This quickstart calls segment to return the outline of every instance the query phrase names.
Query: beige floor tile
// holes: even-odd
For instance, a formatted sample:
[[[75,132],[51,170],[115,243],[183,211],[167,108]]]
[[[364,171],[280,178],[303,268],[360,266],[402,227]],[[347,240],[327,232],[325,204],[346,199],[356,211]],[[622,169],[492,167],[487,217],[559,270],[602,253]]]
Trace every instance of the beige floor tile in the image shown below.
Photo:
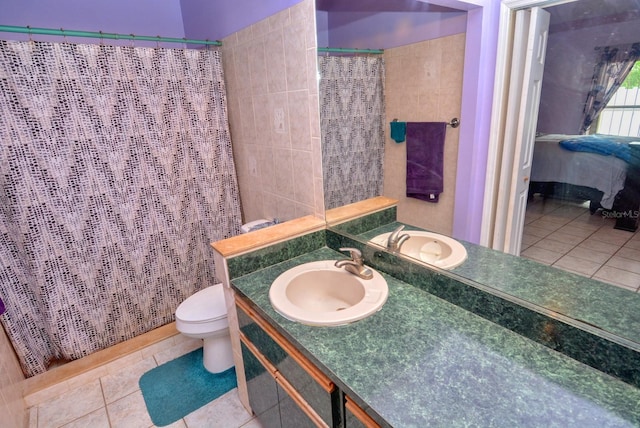
[[[556,232],[570,235],[584,239],[585,239],[594,233],[598,228],[585,228],[576,226],[572,224],[564,226]]]
[[[592,262],[596,262],[603,265],[606,261],[612,257],[610,254],[605,253],[597,252],[585,247],[579,246],[567,253],[567,255],[587,260]]]
[[[542,238],[524,233],[522,237],[522,248],[524,249],[534,244],[542,239]]]
[[[538,247],[532,246],[521,252],[522,257],[528,258],[543,264],[550,265],[557,261],[557,260],[564,254],[543,249]]]
[[[533,246],[539,248],[546,250],[552,251],[558,253],[565,254],[574,248],[575,246],[574,244],[557,241],[549,237],[541,240]]]
[[[626,258],[630,260],[639,261],[640,261],[640,250],[638,250],[631,248],[627,247],[623,247],[614,255],[616,256]]]
[[[631,238],[631,234],[628,232],[619,230],[611,229],[600,229],[592,235],[591,234],[591,238],[599,240],[605,243],[612,244],[618,246],[622,246]]]
[[[28,395],[24,397],[26,405],[30,407],[39,405],[46,402],[50,401],[72,390],[69,383],[69,380],[67,380],[50,386],[44,389],[35,392]],[[91,381],[95,381],[98,379],[94,379]]]
[[[108,373],[118,373],[124,368],[128,367],[139,362],[143,360],[142,353],[141,351],[137,351],[111,362],[105,365]]]
[[[587,231],[591,233],[596,231],[601,228],[604,224],[601,219],[593,220],[592,217],[585,218],[581,217],[572,221],[563,227],[578,229],[582,231]]]
[[[591,236],[584,241],[578,245],[578,247],[585,248],[589,250],[606,254],[611,255],[615,254],[620,248],[619,246],[611,244],[605,243]]]
[[[569,255],[565,255],[552,265],[553,266],[582,275],[590,277],[601,267],[601,263],[595,262],[580,258],[574,257]]]
[[[528,211],[525,214],[525,219],[524,224],[528,224],[542,217],[544,215],[540,213],[536,213]]]
[[[629,289],[636,292],[640,286],[640,275],[632,272],[630,272],[609,266],[602,266],[592,278],[597,279]]]
[[[28,422],[27,427],[30,428],[37,428],[38,426],[38,418],[37,413],[38,415],[38,410],[36,406],[35,406],[28,409]]]
[[[143,374],[158,366],[152,356],[123,368],[118,372],[109,374],[101,378],[101,383],[105,401],[108,404],[128,395],[139,389],[138,381]]]
[[[163,428],[188,428],[183,418],[171,424],[163,426]],[[156,427],[156,425],[154,425],[152,426]]]
[[[232,389],[221,397],[186,416],[184,419],[188,428],[239,428],[253,418],[245,409],[240,402],[237,393],[237,388]]]
[[[640,250],[640,236],[636,233],[624,246],[624,247],[633,249],[638,250]]]
[[[589,225],[596,227],[598,229],[607,228],[611,229],[615,225],[615,221],[605,218],[597,212],[596,214],[592,215],[587,214],[580,217],[575,220],[572,224],[576,223],[577,225],[578,222],[586,226]]]
[[[96,380],[90,383],[73,390],[67,392],[58,397],[43,403],[38,406],[38,427],[45,428],[58,427],[71,422],[94,411],[99,409],[104,406],[104,402],[99,380]]]
[[[547,236],[551,233],[549,230],[544,229],[530,225],[526,225],[525,227],[524,225],[524,233],[541,238],[543,238]]]
[[[107,414],[106,409],[107,408],[103,407],[95,411],[77,419],[68,424],[65,425],[61,428],[88,428],[86,427],[95,428],[110,428],[109,420]]]
[[[530,227],[535,227],[541,229],[551,232],[555,231],[562,227],[564,223],[548,219],[549,218],[545,216],[526,225]]]
[[[606,266],[611,266],[620,269],[638,274],[640,274],[640,260],[634,260],[619,256],[618,254],[617,254],[607,261]]]
[[[240,427],[243,428],[263,428],[262,424],[257,420],[259,419],[254,418],[245,424]]]
[[[545,239],[549,239],[561,242],[575,246],[577,245],[586,239],[586,236],[578,236],[566,233],[561,231],[561,229],[546,237],[548,238]]]
[[[201,347],[203,343],[202,339],[187,338],[187,340],[183,340],[178,343],[173,347],[155,354],[154,357],[158,365],[160,365],[177,358],[190,352]]]
[[[149,346],[141,350],[141,354],[143,358],[147,358],[153,355],[171,348],[177,344],[176,337],[181,336],[182,335],[176,335]]]
[[[111,424],[111,428],[151,427],[153,424],[147,411],[141,391],[135,392],[107,405],[107,410]]]

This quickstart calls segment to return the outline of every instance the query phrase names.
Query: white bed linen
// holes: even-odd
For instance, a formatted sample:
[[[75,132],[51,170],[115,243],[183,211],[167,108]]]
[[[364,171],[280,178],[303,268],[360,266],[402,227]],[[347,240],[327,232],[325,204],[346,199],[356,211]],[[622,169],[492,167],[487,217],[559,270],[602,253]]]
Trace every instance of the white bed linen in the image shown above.
[[[611,209],[616,195],[624,186],[627,165],[625,161],[614,156],[607,156],[591,153],[570,151],[560,147],[559,142],[572,136],[557,134],[548,134],[536,138],[532,163],[531,181],[540,182],[556,182],[589,187],[597,189],[603,192],[603,196],[600,202],[603,208]]]

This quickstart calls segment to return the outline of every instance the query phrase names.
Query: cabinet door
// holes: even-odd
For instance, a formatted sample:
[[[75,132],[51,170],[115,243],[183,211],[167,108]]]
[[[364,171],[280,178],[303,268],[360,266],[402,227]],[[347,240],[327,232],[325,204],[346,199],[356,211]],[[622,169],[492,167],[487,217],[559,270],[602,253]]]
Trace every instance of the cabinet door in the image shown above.
[[[252,409],[258,419],[264,428],[275,428],[280,426],[279,398],[278,393],[278,387],[276,382],[272,375],[247,348],[243,342],[241,345],[249,399]]]
[[[333,410],[339,407],[338,391],[334,384],[323,374],[285,338],[270,325],[245,302],[236,295],[238,320],[241,333],[245,336],[274,367],[280,379],[284,379],[298,395],[302,397],[327,426],[341,426],[340,413]]]
[[[350,397],[345,395],[345,419],[346,421],[345,426],[348,428],[379,428],[380,426],[370,415],[353,401]]]
[[[278,385],[278,392],[280,411],[280,420],[282,428],[316,428],[318,425],[311,420],[307,415],[280,385]]]

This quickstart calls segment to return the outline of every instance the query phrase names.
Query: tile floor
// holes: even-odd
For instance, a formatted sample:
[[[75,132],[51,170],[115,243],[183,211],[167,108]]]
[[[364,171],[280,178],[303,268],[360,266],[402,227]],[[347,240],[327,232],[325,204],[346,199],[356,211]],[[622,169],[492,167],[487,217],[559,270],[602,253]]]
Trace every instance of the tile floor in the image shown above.
[[[609,283],[637,292],[640,288],[640,231],[632,232],[614,229],[615,219],[612,215],[598,211],[591,216],[587,203],[583,204],[549,199],[545,201],[537,196],[527,206],[522,244],[521,256],[568,271]]]
[[[197,348],[201,342],[193,339],[182,339],[177,336],[166,341],[173,345],[169,347],[155,346],[153,350],[141,353],[142,357],[136,355],[124,357],[112,363],[93,379],[83,382],[77,379],[77,386],[71,388],[61,394],[45,400],[29,408],[29,428],[81,428],[145,428],[154,427],[146,408],[138,383],[140,376],[149,370],[157,366]],[[234,428],[260,428],[261,424],[245,410],[238,398],[237,389],[233,389],[219,398],[170,425],[171,428],[211,428],[215,427]]]

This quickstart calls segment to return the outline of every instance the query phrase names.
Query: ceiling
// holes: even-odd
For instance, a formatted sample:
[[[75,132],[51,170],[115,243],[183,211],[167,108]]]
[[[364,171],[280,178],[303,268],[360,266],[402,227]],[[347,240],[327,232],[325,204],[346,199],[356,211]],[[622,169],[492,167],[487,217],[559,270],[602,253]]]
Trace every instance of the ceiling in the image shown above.
[[[412,11],[423,12],[461,12],[456,9],[430,4],[418,0],[316,0],[316,9],[320,11],[343,12],[365,12],[369,13],[392,12],[408,12]]]

